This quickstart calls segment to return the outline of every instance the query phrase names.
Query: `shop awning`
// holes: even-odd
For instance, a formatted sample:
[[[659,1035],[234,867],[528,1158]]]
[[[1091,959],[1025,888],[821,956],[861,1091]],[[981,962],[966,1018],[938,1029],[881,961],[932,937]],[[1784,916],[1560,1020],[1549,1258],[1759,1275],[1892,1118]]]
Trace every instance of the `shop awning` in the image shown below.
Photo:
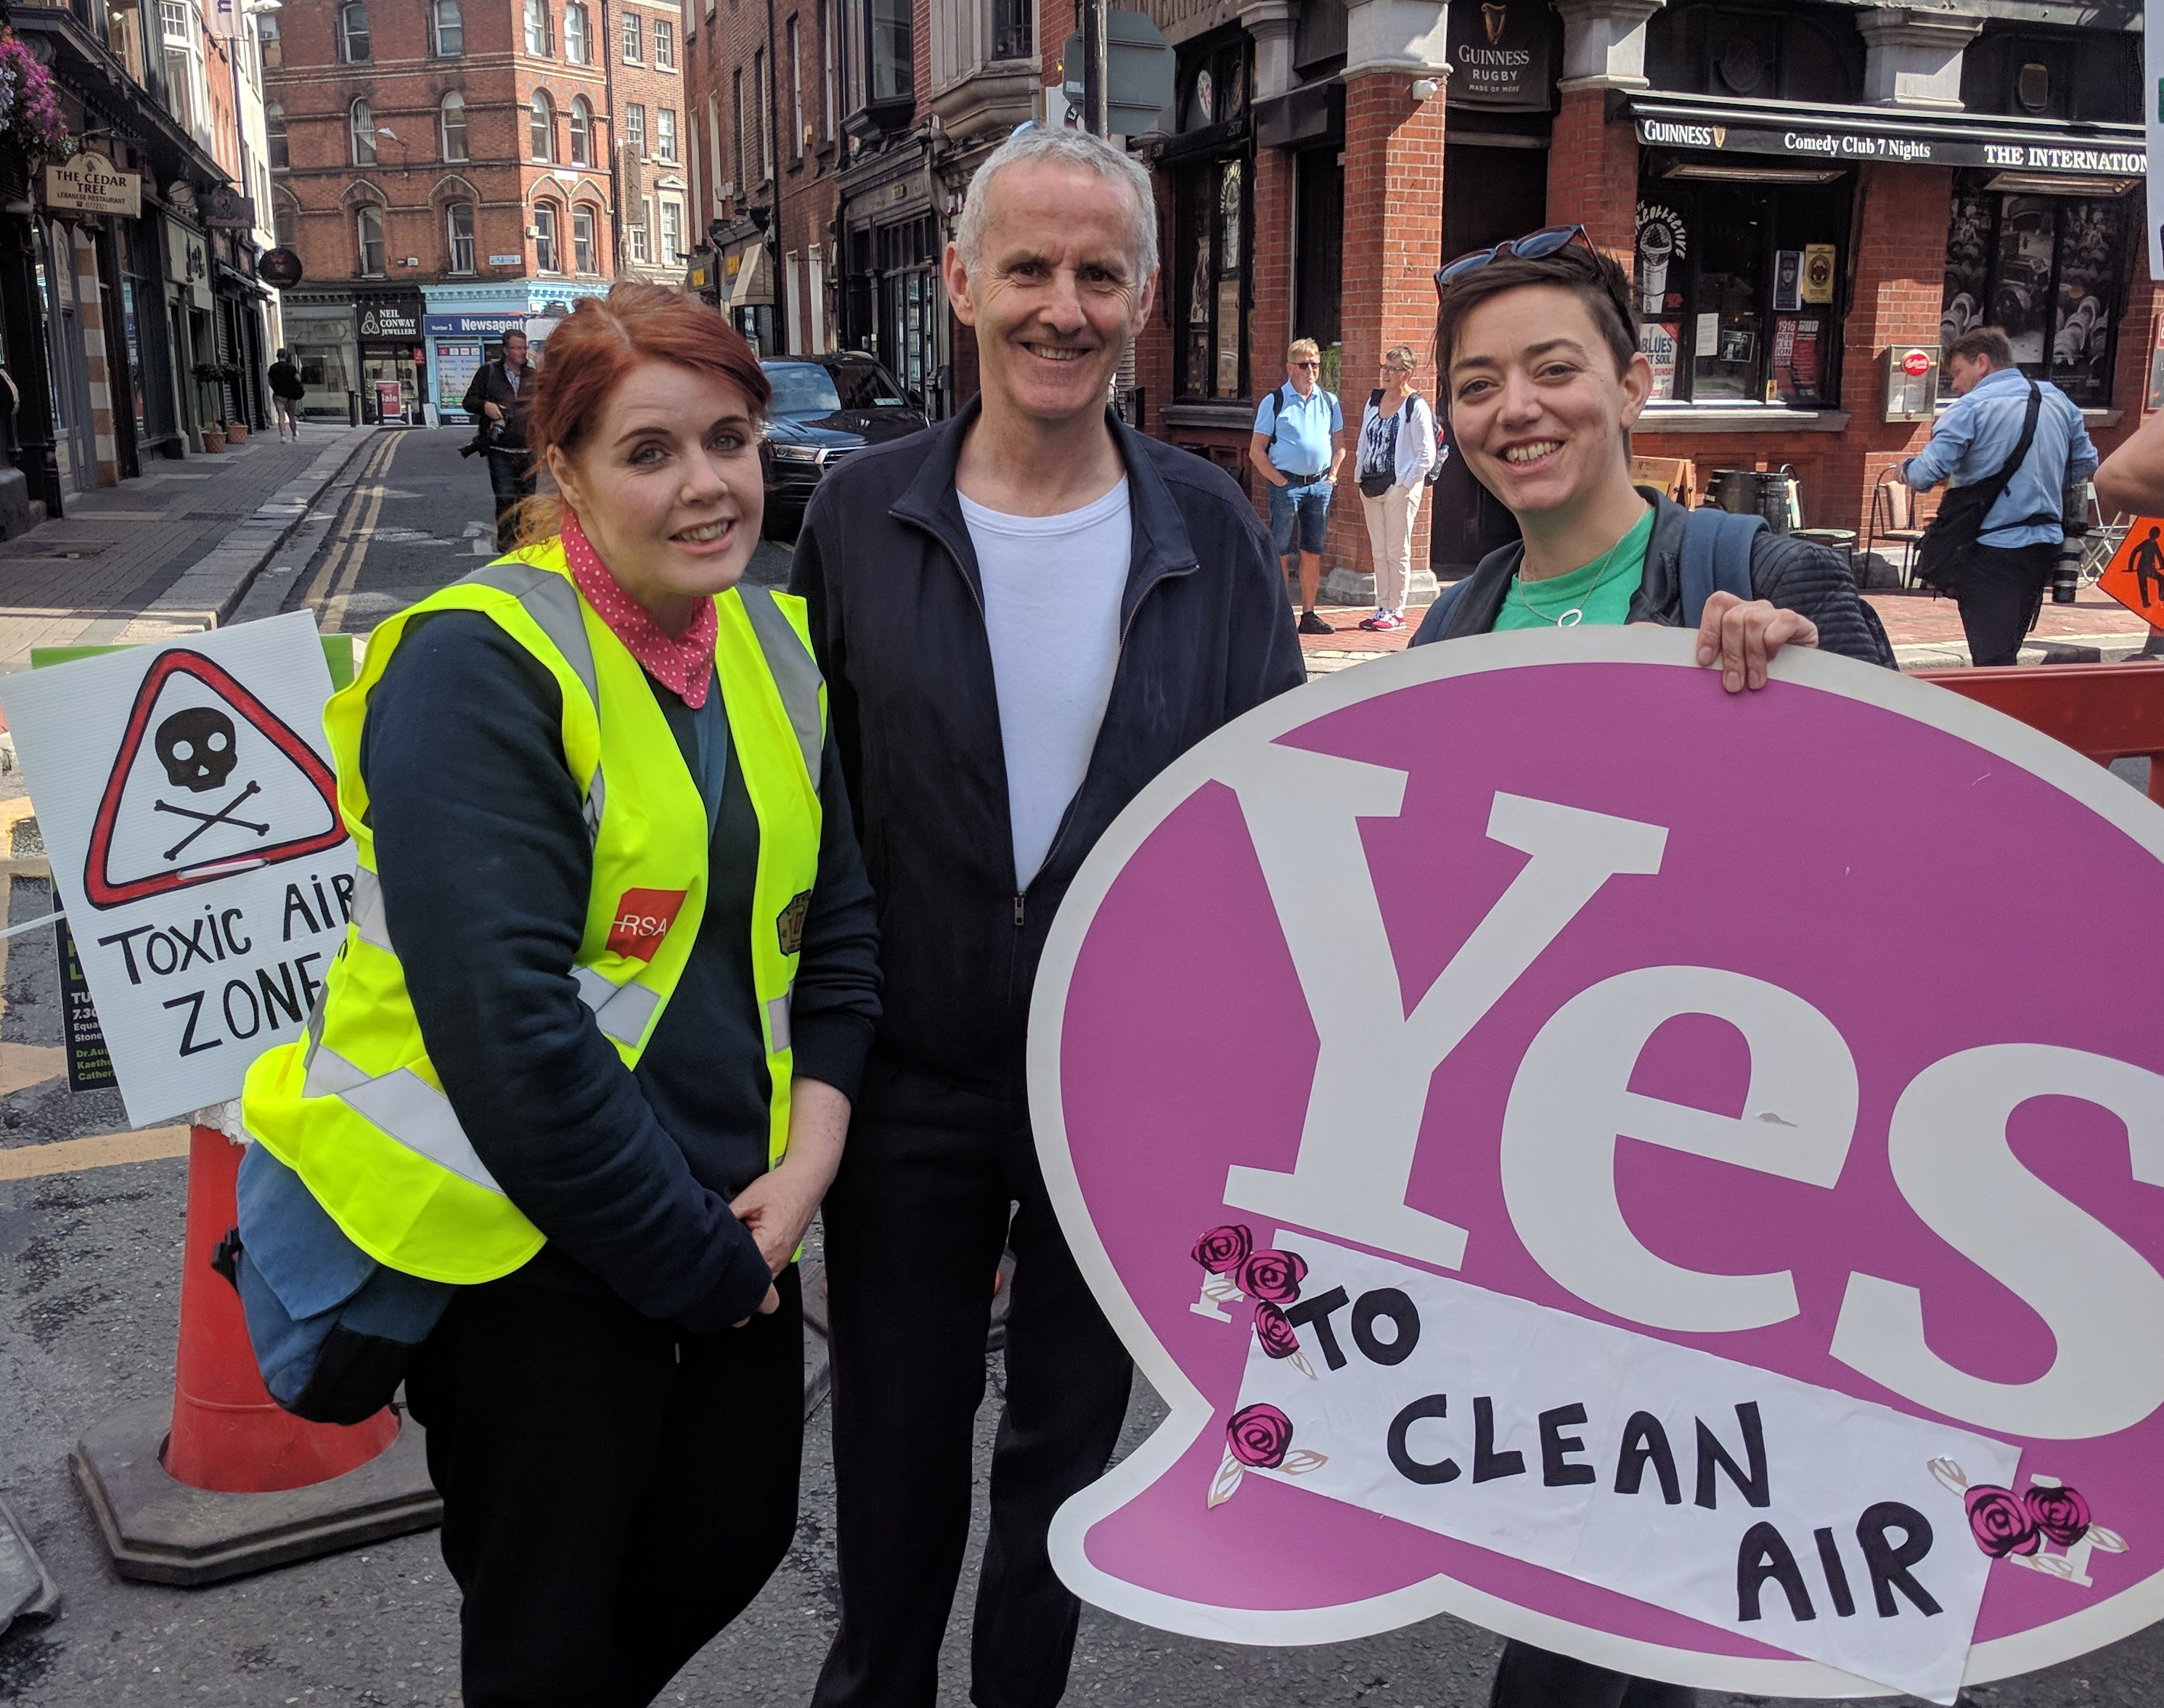
[[[756,239],[732,250],[727,257],[729,306],[733,307],[771,305],[774,300],[772,283],[764,260],[767,248],[763,239]]]
[[[2130,124],[2073,124],[1957,113],[1925,114],[1883,109],[1768,101],[1735,101],[1636,91],[1620,97],[1641,147],[1780,158],[1794,166],[1839,170],[1872,161],[1978,168],[2056,176],[2135,181],[2146,173],[2143,127]]]

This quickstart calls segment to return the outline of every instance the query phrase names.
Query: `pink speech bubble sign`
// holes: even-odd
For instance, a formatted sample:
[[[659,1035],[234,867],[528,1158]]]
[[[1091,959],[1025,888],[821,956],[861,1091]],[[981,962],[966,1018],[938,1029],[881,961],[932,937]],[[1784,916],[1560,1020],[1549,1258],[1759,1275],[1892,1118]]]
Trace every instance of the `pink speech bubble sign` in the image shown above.
[[[1200,1315],[1194,1242],[1215,1225],[1301,1226],[1227,1206],[1228,1169],[1294,1170],[1324,1043],[1236,787],[1276,746],[1403,774],[1401,803],[1361,816],[1357,832],[1407,1012],[1529,863],[1485,832],[1499,792],[1666,828],[1657,875],[1611,878],[1480,1014],[1426,1086],[1405,1207],[1467,1232],[1458,1279],[2004,1440],[2022,1449],[2021,1472],[2077,1489],[2114,1553],[2085,1549],[2074,1568],[1993,1565],[1967,1663],[1972,1684],[2050,1665],[2119,1639],[2164,1615],[2151,1516],[2164,1509],[2164,1414],[2141,1397],[2104,1432],[2041,1401],[1936,1410],[1833,1356],[1833,1332],[1853,1277],[1917,1289],[1930,1351],[1959,1374],[2017,1394],[2048,1376],[2064,1341],[2103,1332],[2146,1359],[2164,1332],[2149,1309],[2164,1250],[2164,1102],[2127,1119],[2067,1095],[2020,1101],[2002,1146],[2077,1219],[2008,1226],[1965,1255],[1934,1232],[1897,1184],[1887,1140],[1897,1101],[1924,1070],[1962,1051],[2024,1044],[2115,1059],[2141,1098],[2164,1089],[2164,813],[2072,750],[1957,696],[1834,657],[1785,653],[1767,691],[1731,698],[1689,660],[1689,638],[1640,629],[1493,636],[1372,663],[1270,703],[1197,747],[1140,795],[1092,853],[1053,928],[1037,989],[1029,1047],[1032,1110],[1046,1177],[1078,1262],[1171,1416],[1133,1455],[1061,1511],[1052,1538],[1062,1577],[1095,1604],[1163,1629],[1263,1645],[1345,1640],[1447,1611],[1597,1663],[1710,1688],[1809,1697],[1874,1694],[1860,1679],[1658,1607],[1268,1479],[1205,1509],[1247,1352],[1252,1303]],[[1505,1201],[1499,1136],[1519,1063],[1543,1024],[1588,986],[1638,968],[1673,964],[1731,970],[1794,993],[1829,1019],[1853,1056],[1859,1093],[1854,1137],[1834,1185],[1820,1186],[1625,1141],[1615,1148],[1616,1198],[1637,1238],[1673,1264],[1718,1274],[1792,1274],[1797,1311],[1770,1326],[1712,1333],[1658,1329],[1597,1309],[1554,1281],[1517,1235]],[[1631,1090],[1735,1115],[1752,1075],[1747,1045],[1726,1022],[1691,1016],[1655,1032],[1631,1077]],[[1305,931],[1362,928],[1356,875],[1316,865],[1282,899]],[[2056,1335],[1994,1253],[2071,1270]],[[2115,1246],[2149,1280],[2081,1302],[2089,1246]],[[2111,925],[2055,935],[2045,908],[2065,889],[2115,902]],[[2115,1238],[2056,1241],[2081,1217]]]

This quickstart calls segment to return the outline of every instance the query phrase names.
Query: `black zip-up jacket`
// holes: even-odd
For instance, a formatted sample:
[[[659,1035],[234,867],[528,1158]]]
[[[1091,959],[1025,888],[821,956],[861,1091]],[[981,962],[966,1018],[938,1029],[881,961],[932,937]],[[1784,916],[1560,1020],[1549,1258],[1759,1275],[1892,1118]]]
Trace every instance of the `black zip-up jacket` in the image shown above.
[[[1004,754],[980,570],[955,490],[959,449],[980,413],[974,399],[955,418],[922,434],[857,453],[819,482],[796,547],[791,588],[809,601],[815,648],[829,688],[831,722],[879,908],[884,1008],[874,1048],[941,1081],[991,1097],[1021,1101],[1029,996],[1048,927],[1082,860],[1121,809],[1169,762],[1226,722],[1305,680],[1293,619],[1264,531],[1235,483],[1205,459],[1144,436],[1107,416],[1128,470],[1132,538],[1114,683],[1080,789],[1068,808],[1043,866],[1025,889],[1016,883]]]
[[[1756,534],[1751,557],[1754,596],[1804,616],[1817,627],[1820,649],[1888,668],[1896,667],[1894,654],[1878,614],[1859,595],[1841,555],[1821,545],[1765,530]],[[1416,645],[1493,630],[1523,556],[1523,542],[1514,542],[1484,556],[1455,596],[1437,601],[1412,639]],[[1641,584],[1629,604],[1626,620],[1681,627],[1683,621],[1680,560],[1688,512],[1665,497],[1641,488],[1655,503],[1656,513]]]
[[[525,416],[538,371],[530,360],[516,389],[512,386],[504,361],[500,359],[484,364],[475,373],[461,402],[461,408],[477,421],[476,444],[500,454],[523,453],[526,449]],[[501,432],[491,437],[491,424],[482,407],[487,402],[496,402],[503,412]]]

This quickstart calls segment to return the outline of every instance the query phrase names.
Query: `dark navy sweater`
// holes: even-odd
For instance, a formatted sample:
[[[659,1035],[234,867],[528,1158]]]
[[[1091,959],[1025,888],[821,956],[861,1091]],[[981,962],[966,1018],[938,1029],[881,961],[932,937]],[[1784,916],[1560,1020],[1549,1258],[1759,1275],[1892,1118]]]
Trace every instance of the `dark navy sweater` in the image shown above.
[[[412,623],[368,704],[360,754],[388,927],[433,1064],[474,1148],[512,1200],[549,1240],[517,1279],[580,1290],[606,1287],[645,1315],[706,1332],[746,1317],[764,1297],[769,1274],[754,1242],[729,1211],[729,1200],[767,1169],[769,1081],[752,969],[749,923],[759,832],[730,742],[710,853],[710,890],[697,940],[668,1006],[634,1071],[596,1027],[570,976],[591,887],[591,845],[561,744],[561,692],[549,671],[485,615],[443,612]],[[831,744],[822,770],[823,833],[790,1012],[794,1070],[854,1096],[880,1011],[875,905],[852,830],[850,807]],[[699,777],[697,714],[649,677],[695,779]],[[711,735],[727,737],[717,684],[703,715]]]

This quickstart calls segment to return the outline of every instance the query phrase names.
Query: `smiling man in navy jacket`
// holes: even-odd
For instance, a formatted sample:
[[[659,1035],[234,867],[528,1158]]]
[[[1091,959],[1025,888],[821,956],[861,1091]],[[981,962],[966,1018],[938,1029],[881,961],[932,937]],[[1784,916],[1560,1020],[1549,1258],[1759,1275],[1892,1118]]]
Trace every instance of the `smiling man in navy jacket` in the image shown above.
[[[1016,1256],[988,1543],[974,1619],[972,1697],[980,1708],[1046,1708],[1063,1694],[1079,1611],[1048,1563],[1046,1533],[1059,1504],[1103,1472],[1124,1417],[1132,1367],[1075,1267],[1046,1196],[1027,1117],[1024,1048],[1031,988],[1050,922],[1085,854],[1117,813],[1165,765],[1226,722],[1303,680],[1303,665],[1265,534],[1237,486],[1206,460],[1133,433],[1105,408],[1112,373],[1148,313],[1158,283],[1153,203],[1147,173],[1126,155],[1079,132],[1018,132],[980,168],[944,267],[951,301],[979,342],[982,392],[954,418],[922,434],[857,455],[821,483],[797,546],[793,588],[808,598],[840,755],[880,911],[885,1004],[840,1175],[827,1199],[842,1622],[814,1698],[820,1708],[929,1708],[969,1521],[973,1420],[982,1398],[993,1274],[1005,1243]]]

